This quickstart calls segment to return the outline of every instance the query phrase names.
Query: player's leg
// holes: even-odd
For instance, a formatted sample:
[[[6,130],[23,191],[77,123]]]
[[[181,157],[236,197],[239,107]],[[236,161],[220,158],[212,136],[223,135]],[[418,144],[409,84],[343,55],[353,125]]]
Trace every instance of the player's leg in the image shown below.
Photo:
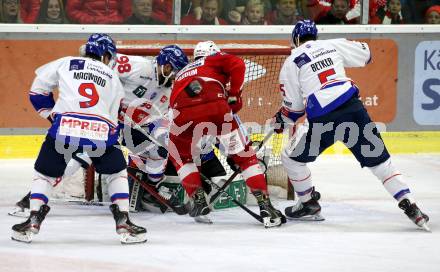
[[[175,146],[177,150],[170,152],[170,159],[176,169],[178,175],[183,187],[187,194],[192,199],[188,208],[190,217],[204,216],[210,213],[210,209],[207,203],[204,190],[203,191],[202,182],[197,165],[193,160],[192,143],[193,139],[192,126],[179,135],[170,134],[170,140],[173,146]],[[195,141],[199,141],[196,138]]]
[[[315,189],[312,183],[312,179],[311,172],[307,164],[314,161],[322,152],[334,143],[334,131],[332,127],[333,124],[327,120],[323,120],[311,121],[301,126],[296,132],[296,137],[292,138],[290,146],[285,149],[282,154],[282,163],[288,175],[289,182],[291,183],[299,199],[297,205],[286,207],[285,212],[286,216],[292,219],[302,220],[321,221],[325,219],[320,215],[321,207],[318,202],[320,195]]]
[[[86,153],[74,153],[71,160],[68,163],[64,172],[63,179],[71,176],[74,174],[82,167],[86,169],[91,165],[91,161],[89,157],[88,157]],[[21,200],[16,203],[14,209],[7,214],[12,216],[25,217],[29,217],[30,199],[30,191]]]
[[[151,132],[144,132],[130,128],[130,131],[124,131],[124,140],[123,142],[126,146],[133,153],[129,155],[129,163],[128,172],[132,175],[154,187],[158,193],[172,204],[178,205],[178,198],[172,195],[168,188],[161,185],[165,180],[165,176],[164,172],[166,167],[168,154],[166,149],[158,146],[152,142],[146,134]],[[141,187],[134,179],[129,176],[130,198],[130,210],[146,210],[154,212],[164,212],[168,210],[168,207],[160,203],[150,194]],[[156,134],[151,136],[166,143],[168,136],[168,130],[162,127],[155,130]],[[149,129],[147,126],[145,129]]]
[[[410,220],[420,227],[424,227],[429,220],[428,216],[420,211],[415,202],[408,186],[403,177],[393,164],[385,145],[376,127],[370,118],[366,110],[363,108],[352,115],[353,119],[359,126],[359,137],[358,142],[353,146],[349,148],[361,165],[361,167],[368,167],[372,172],[381,182],[386,190],[398,203],[399,208],[403,210]]]
[[[223,150],[241,171],[241,173],[247,185],[256,199],[260,209],[260,214],[263,219],[265,227],[270,227],[279,226],[286,222],[284,215],[278,210],[272,206],[267,190],[267,183],[262,169],[257,158],[254,150],[250,146],[246,139],[246,137],[240,127],[239,119],[233,118],[230,122],[232,128],[230,132],[221,131],[218,137],[220,142],[220,150]],[[224,119],[228,120],[227,115]]]
[[[12,239],[15,240],[30,243],[34,234],[38,234],[42,223],[50,209],[48,205],[49,197],[53,187],[57,185],[61,180],[66,167],[66,163],[64,155],[57,152],[55,148],[55,140],[49,136],[46,136],[46,140],[43,143],[34,166],[34,175],[31,187],[30,200],[30,214],[27,220],[21,224],[17,224],[12,227],[13,231]]]
[[[100,173],[107,182],[108,186],[108,194],[110,197],[112,204],[110,205],[110,209],[113,215],[116,225],[116,232],[120,235],[121,243],[142,243],[146,241],[146,229],[136,225],[130,221],[129,214],[129,191],[127,177],[126,162],[123,154],[121,150],[115,146],[107,147],[103,155],[99,157],[92,157],[92,160],[95,166],[96,172]]]

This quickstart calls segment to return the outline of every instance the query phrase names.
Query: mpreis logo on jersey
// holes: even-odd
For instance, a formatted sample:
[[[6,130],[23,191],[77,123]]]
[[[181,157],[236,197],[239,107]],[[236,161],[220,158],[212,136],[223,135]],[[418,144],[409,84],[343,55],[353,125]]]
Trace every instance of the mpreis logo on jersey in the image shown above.
[[[104,141],[108,139],[109,126],[106,122],[95,120],[83,120],[78,118],[70,117],[63,116],[60,121],[59,134],[62,135],[81,138],[85,138],[95,140],[100,140]]]
[[[440,41],[423,41],[416,46],[415,57],[414,90],[414,118],[417,123],[421,125],[440,125]]]

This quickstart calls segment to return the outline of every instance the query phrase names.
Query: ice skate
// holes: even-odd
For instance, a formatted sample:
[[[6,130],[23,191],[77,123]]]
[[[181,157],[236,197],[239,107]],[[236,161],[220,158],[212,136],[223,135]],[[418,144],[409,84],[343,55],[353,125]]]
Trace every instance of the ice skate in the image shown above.
[[[321,207],[318,202],[320,198],[320,193],[314,190],[311,194],[312,198],[308,201],[303,203],[299,201],[294,206],[286,207],[285,211],[286,217],[293,220],[308,221],[322,221],[326,219],[321,215]]]
[[[16,203],[14,209],[11,211],[7,213],[12,216],[23,217],[29,217],[30,215],[30,209],[29,211],[30,203],[30,192],[25,196],[22,199]]]
[[[430,229],[427,224],[429,220],[429,217],[420,210],[415,203],[410,204],[412,203],[407,199],[402,199],[404,200],[400,201],[398,205],[400,209],[402,209],[407,216],[412,221],[418,226],[424,229],[425,230],[430,232]]]
[[[12,229],[13,231],[11,239],[16,241],[28,243],[32,242],[33,236],[34,234],[38,234],[40,229],[41,224],[45,218],[45,217],[50,210],[50,207],[47,205],[42,205],[38,211],[31,211],[28,219],[24,222],[19,224],[13,225]]]
[[[284,215],[278,210],[273,207],[268,196],[260,191],[256,191],[252,193],[256,197],[260,210],[260,216],[262,217],[264,226],[267,228],[279,226],[284,223],[286,223],[286,219]]]
[[[194,195],[193,198],[192,204],[189,211],[189,215],[192,217],[206,216],[211,211],[206,201],[205,194],[203,188],[199,188]]]
[[[117,204],[110,205],[110,209],[112,213],[115,220],[116,226],[116,231],[120,236],[120,240],[122,244],[130,244],[143,243],[147,241],[146,236],[146,229],[142,227],[136,225],[131,222],[128,215],[128,212],[124,212],[120,211]]]
[[[194,221],[198,223],[207,224],[213,224],[213,221],[206,215],[201,215],[194,217]]]

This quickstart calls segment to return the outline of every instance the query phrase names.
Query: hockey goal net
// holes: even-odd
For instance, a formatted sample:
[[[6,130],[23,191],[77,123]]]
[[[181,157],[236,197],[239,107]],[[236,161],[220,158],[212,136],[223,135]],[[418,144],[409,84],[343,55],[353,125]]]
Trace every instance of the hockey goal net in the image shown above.
[[[268,126],[267,121],[279,110],[281,103],[281,96],[279,92],[278,76],[282,65],[287,56],[290,55],[290,48],[284,46],[263,44],[218,44],[222,51],[239,56],[244,60],[246,65],[245,82],[243,89],[243,107],[239,114],[241,121],[245,124],[251,139],[254,142],[262,141],[268,131]],[[288,185],[287,176],[281,164],[281,158],[280,156],[284,140],[282,135],[274,135],[264,146],[260,152],[264,154],[264,161],[267,167],[266,173],[268,184],[282,187],[287,190]],[[134,45],[118,46],[118,52],[123,54],[150,57],[156,56],[165,44],[156,44],[152,45]],[[84,186],[84,198],[91,201],[94,197],[94,191],[97,175],[93,173],[93,168],[80,173],[78,177],[74,177],[75,183]],[[194,45],[180,45],[191,60]],[[226,158],[218,154],[229,176],[233,172],[226,162]],[[82,182],[76,182],[82,176],[84,178]]]

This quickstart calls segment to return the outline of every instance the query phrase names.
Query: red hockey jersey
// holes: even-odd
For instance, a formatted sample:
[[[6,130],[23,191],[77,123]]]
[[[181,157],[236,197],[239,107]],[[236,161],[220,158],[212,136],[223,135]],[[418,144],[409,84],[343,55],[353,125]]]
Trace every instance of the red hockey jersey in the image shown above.
[[[225,99],[229,96],[239,96],[244,82],[245,68],[245,64],[243,60],[236,56],[221,52],[214,55],[201,58],[191,63],[181,70],[176,76],[170,99],[170,107],[177,109],[196,105],[220,99]],[[194,80],[199,81],[202,87],[200,94],[192,97],[184,90]]]

